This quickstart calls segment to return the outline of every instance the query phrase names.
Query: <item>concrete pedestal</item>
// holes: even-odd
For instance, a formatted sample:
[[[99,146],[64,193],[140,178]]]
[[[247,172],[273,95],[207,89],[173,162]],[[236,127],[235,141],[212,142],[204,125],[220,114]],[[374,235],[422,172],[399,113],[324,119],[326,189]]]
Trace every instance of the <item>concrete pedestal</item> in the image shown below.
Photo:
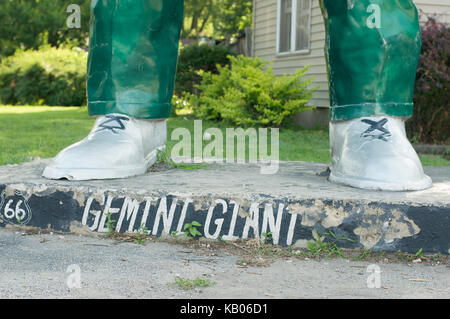
[[[108,216],[115,221],[114,228],[121,233],[145,228],[154,236],[182,234],[185,224],[196,221],[203,225],[197,229],[206,237],[213,240],[234,240],[238,238],[271,238],[273,243],[281,246],[294,245],[302,247],[317,233],[345,248],[363,248],[377,250],[415,252],[422,248],[424,252],[440,252],[448,255],[450,246],[450,167],[428,167],[424,169],[434,182],[434,186],[428,190],[416,192],[376,192],[357,189],[330,183],[324,173],[328,165],[302,162],[282,162],[278,173],[274,175],[261,175],[257,165],[213,164],[207,169],[191,170],[173,169],[128,179],[84,182],[52,181],[40,177],[48,160],[42,160],[20,165],[0,166],[0,228],[8,225],[31,226],[65,232],[107,232]]]

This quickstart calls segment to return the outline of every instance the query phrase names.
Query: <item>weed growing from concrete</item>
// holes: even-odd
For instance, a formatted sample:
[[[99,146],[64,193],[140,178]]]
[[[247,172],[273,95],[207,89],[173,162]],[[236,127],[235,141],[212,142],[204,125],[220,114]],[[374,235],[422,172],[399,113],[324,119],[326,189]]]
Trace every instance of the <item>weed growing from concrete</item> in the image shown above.
[[[177,169],[194,170],[201,169],[205,169],[209,168],[209,166],[205,164],[193,164],[175,163],[172,159],[167,153],[167,151],[164,151],[158,150],[157,159],[157,163],[162,163],[166,165],[167,166]]]
[[[197,278],[192,280],[179,277],[172,283],[167,284],[170,285],[175,285],[184,290],[190,290],[195,288],[204,287],[208,287],[212,286],[216,284],[216,282],[213,282],[207,279]]]
[[[420,250],[414,255],[418,258],[423,258],[424,257],[423,253],[423,249],[421,247]]]
[[[195,221],[191,222],[184,225],[184,230],[187,231],[185,234],[187,237],[195,238],[194,239],[200,236],[202,236],[202,233],[196,228],[202,226],[199,222]]]
[[[307,249],[306,254],[310,256],[308,257],[319,258],[323,256],[327,258],[331,258],[336,257],[345,258],[345,257],[341,250],[336,243],[343,240],[354,242],[352,239],[344,237],[338,237],[331,231],[324,233],[320,236],[316,229],[314,229],[316,239],[315,241],[311,241],[307,243]]]
[[[149,232],[145,224],[141,224],[140,228],[136,231],[135,236],[135,243],[140,244],[140,245],[145,243],[149,234]]]
[[[372,256],[372,252],[370,250],[364,249],[359,253],[359,254],[354,257],[353,256],[353,261],[366,261],[370,260],[371,256]]]
[[[268,243],[272,242],[273,238],[272,237],[273,233],[272,232],[269,232],[261,234],[263,235],[263,240],[265,244],[270,244]]]
[[[110,213],[106,213],[106,215],[107,219],[105,224],[107,229],[108,229],[107,236],[109,237],[115,234],[115,224],[116,220],[112,220],[112,214]]]

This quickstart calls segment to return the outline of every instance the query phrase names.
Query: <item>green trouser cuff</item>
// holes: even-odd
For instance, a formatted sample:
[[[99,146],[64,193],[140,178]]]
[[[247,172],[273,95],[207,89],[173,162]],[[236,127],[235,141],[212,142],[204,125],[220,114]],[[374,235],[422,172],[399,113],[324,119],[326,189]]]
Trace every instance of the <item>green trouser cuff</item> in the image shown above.
[[[143,119],[159,119],[166,118],[170,117],[171,113],[171,103],[128,103],[113,101],[104,101],[102,102],[89,102],[88,105],[89,115],[94,116],[110,114],[117,113],[130,116],[131,117]]]
[[[330,121],[341,121],[364,117],[381,116],[408,117],[413,116],[413,103],[367,103],[363,104],[358,104],[338,106],[332,106],[330,110]]]
[[[413,103],[415,79],[421,48],[421,34],[418,13],[413,0],[319,0],[320,6],[323,13],[326,32],[325,50],[331,106],[330,115],[330,121],[340,121],[363,117],[380,116],[411,117],[413,113]]]
[[[90,115],[102,115],[117,113],[137,118],[150,119],[165,118],[170,117],[178,54],[180,33],[183,20],[184,0],[147,0],[143,1],[129,0],[104,1],[91,1],[90,51],[88,61],[87,84],[88,107]]]

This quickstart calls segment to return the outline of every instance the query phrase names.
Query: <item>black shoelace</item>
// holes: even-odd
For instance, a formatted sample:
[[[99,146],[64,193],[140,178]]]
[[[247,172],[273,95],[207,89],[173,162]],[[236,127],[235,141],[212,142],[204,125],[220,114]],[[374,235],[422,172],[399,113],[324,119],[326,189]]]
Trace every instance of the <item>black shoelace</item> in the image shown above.
[[[109,130],[115,134],[117,134],[117,130],[125,130],[125,126],[123,122],[121,121],[129,121],[129,118],[127,117],[115,115],[106,115],[107,120],[99,125],[99,130],[98,128],[97,132],[105,130]]]
[[[391,132],[385,128],[384,129],[384,125],[388,122],[388,119],[384,118],[378,122],[365,119],[361,120],[363,122],[371,126],[367,130],[361,134],[361,137],[369,137],[375,139],[379,139],[384,141],[388,141],[388,138],[392,136]],[[374,134],[372,133],[376,131],[380,131],[382,133],[380,134]]]

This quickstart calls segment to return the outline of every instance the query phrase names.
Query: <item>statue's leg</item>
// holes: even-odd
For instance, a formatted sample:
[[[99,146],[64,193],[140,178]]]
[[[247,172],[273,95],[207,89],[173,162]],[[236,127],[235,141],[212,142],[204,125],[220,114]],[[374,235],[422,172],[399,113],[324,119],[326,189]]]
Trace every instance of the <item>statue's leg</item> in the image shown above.
[[[183,17],[183,0],[123,0],[119,1],[91,0],[91,38],[88,65],[87,88],[89,114],[97,117],[94,127],[87,138],[63,150],[45,170],[44,177],[55,179],[65,178],[75,180],[121,178],[143,174],[156,161],[157,153],[165,148],[166,140],[166,119],[170,114],[178,53],[179,38]]]
[[[330,112],[330,132],[332,159],[331,181],[362,188],[386,190],[415,190],[428,188],[431,184],[431,179],[424,174],[420,160],[406,137],[404,121],[412,115],[415,76],[421,47],[421,37],[417,10],[412,0],[320,0],[326,28],[326,54],[329,78],[331,107]]]

